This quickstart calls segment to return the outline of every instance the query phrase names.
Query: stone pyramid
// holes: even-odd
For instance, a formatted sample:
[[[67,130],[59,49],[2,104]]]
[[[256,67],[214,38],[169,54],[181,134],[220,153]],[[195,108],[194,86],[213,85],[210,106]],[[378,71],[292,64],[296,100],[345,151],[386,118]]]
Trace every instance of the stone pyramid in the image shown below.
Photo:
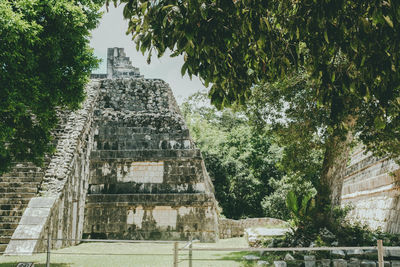
[[[131,67],[129,58],[126,58],[122,48],[111,48],[108,52],[108,79],[100,80],[100,89],[97,107],[94,114],[94,143],[90,159],[90,170],[88,192],[85,209],[84,238],[178,240],[186,240],[190,237],[206,241],[216,241],[218,234],[217,208],[211,181],[206,171],[200,152],[195,146],[170,88],[164,81],[157,79],[142,79],[137,70]]]

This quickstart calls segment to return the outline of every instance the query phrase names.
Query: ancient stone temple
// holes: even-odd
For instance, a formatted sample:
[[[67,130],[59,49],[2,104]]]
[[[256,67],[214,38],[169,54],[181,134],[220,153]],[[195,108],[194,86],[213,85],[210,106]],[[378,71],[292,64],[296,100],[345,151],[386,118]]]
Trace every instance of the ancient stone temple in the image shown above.
[[[157,79],[144,79],[126,56],[122,48],[109,48],[107,62],[107,74],[97,74],[92,76],[93,80],[87,87],[87,97],[80,110],[63,113],[64,117],[57,132],[57,152],[49,158],[48,163],[41,169],[34,168],[32,172],[36,188],[28,191],[30,196],[24,195],[24,205],[16,209],[10,216],[18,215],[6,241],[6,254],[30,253],[42,250],[49,232],[53,239],[52,246],[56,248],[76,244],[80,238],[123,239],[185,240],[191,237],[205,241],[215,241],[218,236],[217,206],[214,195],[213,186],[205,168],[200,152],[194,144],[170,88],[164,81]],[[20,241],[25,238],[42,240]],[[19,190],[14,192],[16,199],[20,194]]]
[[[217,220],[213,194],[213,187],[207,174],[200,152],[194,145],[169,86],[163,80],[129,79],[110,79],[102,81],[98,106],[95,112],[95,132],[93,149],[91,155],[89,185],[85,213],[84,236],[89,238],[138,239],[188,239],[190,235],[201,240],[210,241],[215,240]],[[117,68],[109,71],[115,74],[122,69],[130,69],[122,64],[130,64],[130,61],[119,61]],[[119,53],[124,52],[118,49]]]

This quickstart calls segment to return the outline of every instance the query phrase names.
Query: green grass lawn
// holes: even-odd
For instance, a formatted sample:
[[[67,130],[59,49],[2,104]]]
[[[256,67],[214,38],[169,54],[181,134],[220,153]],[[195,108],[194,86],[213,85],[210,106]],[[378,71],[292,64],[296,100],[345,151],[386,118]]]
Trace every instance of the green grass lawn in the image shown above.
[[[173,266],[173,244],[137,243],[132,244],[122,243],[85,243],[72,247],[52,251],[51,258],[51,266],[58,267],[76,267],[80,266],[95,267],[144,266],[155,267]],[[193,266],[199,267],[208,266],[234,267],[237,266],[256,266],[256,262],[249,263],[242,260],[243,255],[250,254],[246,252],[194,251],[193,251]],[[46,254],[39,254],[32,256],[0,256],[0,267],[16,266],[16,262],[35,262],[35,266],[45,266]],[[205,248],[246,248],[248,246],[244,238],[221,239],[218,243],[195,243],[194,248],[198,247]],[[188,266],[188,251],[179,251],[179,257],[180,261],[178,266]],[[185,244],[180,243],[180,248]]]

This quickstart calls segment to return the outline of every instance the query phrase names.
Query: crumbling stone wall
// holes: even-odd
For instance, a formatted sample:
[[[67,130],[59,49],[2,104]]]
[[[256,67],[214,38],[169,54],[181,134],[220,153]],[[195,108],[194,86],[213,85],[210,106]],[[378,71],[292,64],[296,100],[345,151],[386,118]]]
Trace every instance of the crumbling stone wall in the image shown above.
[[[195,147],[169,86],[160,79],[125,79],[102,80],[100,90],[100,96],[95,118],[96,123],[94,145],[91,155],[89,187],[85,215],[84,237],[93,238],[187,240],[190,236],[205,241],[215,241],[218,237],[218,230],[216,204],[211,181],[207,173],[199,150]]]
[[[89,172],[89,158],[93,142],[93,112],[97,102],[98,94],[98,83],[92,82],[86,88],[87,97],[83,104],[81,109],[71,113],[67,113],[63,127],[59,128],[56,152],[52,157],[45,173],[38,196],[31,199],[11,240],[6,249],[5,254],[27,254],[43,250],[47,245],[48,232],[50,229],[52,238],[63,239],[81,239],[83,228],[84,212]],[[53,248],[59,248],[77,243],[69,240],[55,240],[51,243]],[[16,239],[43,239],[41,240],[18,240]]]
[[[118,78],[126,78],[133,77],[138,78],[144,76],[141,76],[138,68],[132,66],[130,59],[126,55],[123,48],[113,47],[115,48],[108,48],[107,53],[107,79]],[[103,78],[100,74],[91,77]]]
[[[343,182],[342,195],[342,205],[351,205],[353,208],[348,215],[349,220],[359,221],[370,226],[373,230],[380,228],[381,230],[393,233],[400,233],[400,202],[399,198],[400,194],[399,186],[400,176],[400,168],[394,161],[386,158],[375,158],[369,153],[365,153],[361,146],[353,154]]]

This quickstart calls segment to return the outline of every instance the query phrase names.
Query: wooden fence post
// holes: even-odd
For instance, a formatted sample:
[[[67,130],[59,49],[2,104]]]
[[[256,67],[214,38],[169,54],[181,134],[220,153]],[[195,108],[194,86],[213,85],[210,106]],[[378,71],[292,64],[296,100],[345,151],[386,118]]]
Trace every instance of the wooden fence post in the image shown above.
[[[174,254],[174,267],[178,267],[178,242],[174,242],[174,252],[173,250]]]
[[[193,241],[192,237],[190,237],[189,250],[189,267],[190,267],[194,266],[192,264],[192,247]]]
[[[382,240],[377,240],[378,259],[378,263],[379,267],[384,267],[384,251],[383,244]]]
[[[46,267],[50,267],[50,255],[51,239],[51,235],[50,226],[48,230],[47,246],[47,254],[46,263]]]

